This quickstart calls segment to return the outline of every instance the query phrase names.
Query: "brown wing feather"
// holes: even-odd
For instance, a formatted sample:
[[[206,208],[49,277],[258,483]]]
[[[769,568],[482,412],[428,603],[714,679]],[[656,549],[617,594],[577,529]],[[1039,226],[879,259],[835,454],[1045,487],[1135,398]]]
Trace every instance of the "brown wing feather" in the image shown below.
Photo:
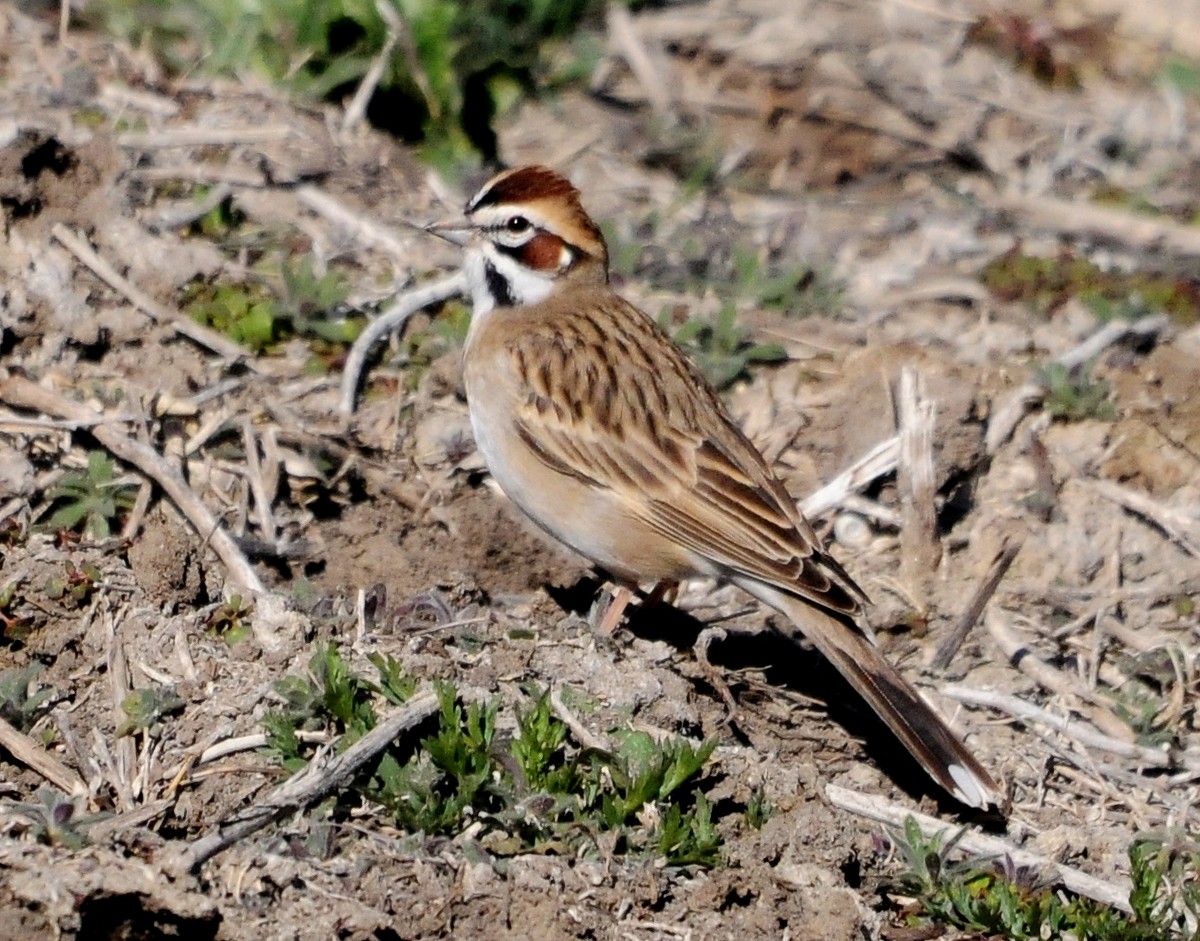
[[[856,614],[865,597],[843,569],[820,548],[819,541],[761,455],[739,429],[708,382],[654,322],[632,306],[605,290],[592,296],[576,296],[558,312],[552,299],[541,307],[537,316],[512,334],[508,344],[513,363],[525,387],[524,418],[518,418],[516,429],[528,446],[553,470],[589,481],[594,486],[635,494],[633,508],[647,525],[729,572],[763,579],[789,592],[841,613]],[[686,383],[673,378],[682,372],[690,378]]]

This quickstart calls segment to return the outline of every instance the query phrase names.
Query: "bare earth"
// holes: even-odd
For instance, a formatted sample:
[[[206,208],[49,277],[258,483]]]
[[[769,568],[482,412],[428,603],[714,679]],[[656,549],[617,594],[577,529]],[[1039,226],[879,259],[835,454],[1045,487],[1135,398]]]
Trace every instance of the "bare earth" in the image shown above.
[[[737,247],[776,272],[811,266],[844,292],[789,316],[740,297],[741,320],[790,355],[730,389],[731,406],[799,499],[896,434],[900,375],[910,369],[935,413],[932,459],[940,532],[930,543],[891,470],[863,483],[857,516],[841,516],[834,551],[874,600],[871,621],[889,655],[963,734],[1008,791],[1008,816],[971,820],[933,789],[819,658],[770,635],[767,615],[719,585],[687,585],[678,608],[641,611],[611,640],[589,626],[589,570],[527,528],[489,485],[471,443],[453,348],[419,372],[396,340],[368,368],[352,419],[338,415],[340,364],[314,374],[299,340],[246,368],[174,328],[188,284],[246,280],[256,235],[237,253],[186,231],[196,183],[220,187],[271,251],[307,252],[354,275],[353,303],[371,306],[454,268],[453,251],[401,226],[450,214],[466,192],[438,181],[397,143],[367,128],[341,129],[341,114],[247,85],[166,79],[144,57],[95,37],[0,6],[0,524],[28,535],[0,541],[0,615],[21,634],[0,640],[0,668],[39,663],[54,706],[32,729],[0,746],[0,938],[707,939],[822,941],[896,936],[901,902],[878,891],[900,871],[881,825],[837,806],[828,785],[972,825],[1121,889],[1130,839],[1150,831],[1197,827],[1196,651],[1200,624],[1200,331],[1186,315],[1094,350],[1095,376],[1111,384],[1112,418],[1052,421],[1037,371],[1100,329],[1094,314],[1075,296],[1047,312],[993,296],[979,281],[984,265],[1014,248],[1049,258],[1071,251],[1107,269],[1163,272],[1200,297],[1200,100],[1156,80],[1171,54],[1159,24],[1109,21],[1101,4],[1029,4],[1040,23],[1100,28],[1053,42],[1082,87],[1039,84],[1002,45],[967,40],[987,4],[709,2],[651,10],[633,19],[635,40],[613,41],[592,86],[502,117],[504,160],[565,168],[614,235],[620,289],[652,313],[714,314]],[[335,639],[364,671],[368,652],[392,654],[425,683],[444,678],[517,707],[550,683],[569,694],[592,733],[629,727],[718,740],[712,794],[726,841],[722,865],[707,871],[611,856],[490,858],[463,839],[414,841],[369,806],[339,827],[329,859],[297,851],[316,819],[302,811],[235,843],[192,874],[166,871],[171,853],[261,801],[282,780],[278,767],[253,749],[200,761],[206,747],[258,731],[278,677],[303,671],[317,639]],[[207,629],[213,609],[235,589],[226,563],[158,486],[144,488],[131,531],[103,543],[75,543],[29,528],[48,517],[48,491],[100,445],[89,421],[53,412],[62,401],[109,415],[108,429],[159,452],[228,532],[274,548],[252,568],[274,596],[256,599],[252,638],[232,647]],[[29,805],[48,781],[75,794],[79,814],[109,812],[82,849],[38,842]],[[172,687],[185,703],[157,737],[116,735],[129,690]],[[929,666],[1005,544],[1021,550],[945,670]],[[71,566],[96,565],[100,583],[79,603],[43,590]],[[68,245],[72,232],[147,299],[107,284]],[[1169,757],[1119,717],[1116,702],[1145,710],[1172,747]],[[758,831],[738,822],[756,787],[777,810]],[[703,624],[720,616],[725,634],[709,640],[707,668],[692,650]],[[313,192],[334,198],[368,229],[314,209]],[[1011,711],[1024,703],[1072,720],[1066,731]],[[1200,36],[1194,6],[1181,3],[1175,34]],[[354,614],[360,591],[382,600],[371,619]],[[1093,201],[1102,184],[1131,195],[1125,205]],[[709,186],[681,184],[704,163]],[[837,508],[816,519],[831,540]],[[423,312],[405,335],[431,332]]]

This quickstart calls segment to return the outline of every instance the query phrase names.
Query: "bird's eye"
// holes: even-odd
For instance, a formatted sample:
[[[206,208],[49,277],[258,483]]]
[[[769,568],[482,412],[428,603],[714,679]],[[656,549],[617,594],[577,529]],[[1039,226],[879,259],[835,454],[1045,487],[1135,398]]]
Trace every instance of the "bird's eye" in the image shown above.
[[[532,225],[526,217],[520,215],[509,217],[504,224],[505,229],[509,232],[515,234],[520,234],[526,232]]]

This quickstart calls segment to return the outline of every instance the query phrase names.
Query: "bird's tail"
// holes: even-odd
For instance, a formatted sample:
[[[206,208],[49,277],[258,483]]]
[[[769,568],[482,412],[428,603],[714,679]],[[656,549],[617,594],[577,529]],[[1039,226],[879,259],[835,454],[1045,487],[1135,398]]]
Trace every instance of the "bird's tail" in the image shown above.
[[[928,773],[950,793],[967,806],[985,808],[998,803],[999,789],[989,773],[909,682],[885,659],[880,651],[855,628],[804,600],[760,583],[747,582],[741,586],[788,617],[796,627],[839,671],[887,725]]]

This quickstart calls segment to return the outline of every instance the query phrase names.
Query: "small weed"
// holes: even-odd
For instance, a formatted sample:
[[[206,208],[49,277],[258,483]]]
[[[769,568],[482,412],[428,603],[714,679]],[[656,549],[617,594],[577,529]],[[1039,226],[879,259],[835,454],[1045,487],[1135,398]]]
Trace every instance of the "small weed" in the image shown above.
[[[456,835],[475,823],[479,844],[499,856],[525,851],[573,853],[594,846],[599,833],[613,834],[617,852],[650,854],[675,865],[716,863],[721,841],[713,823],[711,805],[694,787],[716,743],[694,748],[685,743],[658,743],[643,733],[621,733],[612,753],[572,746],[566,726],[554,715],[544,694],[528,712],[517,712],[517,733],[511,740],[497,735],[498,703],[459,703],[454,687],[442,685],[437,729],[413,749],[392,748],[355,783],[354,790],[387,808],[399,826],[413,833]],[[264,719],[269,747],[290,771],[303,767],[306,751],[297,734],[298,729],[320,727],[339,733],[341,748],[375,725],[378,697],[400,704],[411,696],[416,684],[392,658],[372,657],[379,683],[355,675],[333,645],[319,647],[310,661],[308,677],[287,677],[275,685],[287,704]]]
[[[42,663],[32,662],[24,667],[13,667],[0,671],[0,717],[21,731],[29,730],[41,715],[53,692],[49,687],[37,687],[33,681],[43,668]]]
[[[0,637],[8,641],[24,641],[32,631],[32,625],[30,619],[24,612],[25,599],[19,594],[20,580],[19,576],[0,588]]]
[[[764,790],[760,787],[753,791],[747,805],[745,813],[745,819],[748,826],[755,830],[761,830],[766,823],[776,812],[777,808],[767,801]]]
[[[34,821],[30,832],[41,843],[73,850],[82,848],[86,841],[82,827],[96,821],[97,817],[77,818],[74,801],[52,788],[42,785],[36,791],[37,803],[16,805],[18,809],[26,813]]]
[[[98,0],[80,13],[92,22],[151,51],[175,72],[191,72],[199,62],[210,73],[236,75],[251,71],[315,97],[339,102],[350,96],[388,44],[387,11],[400,21],[401,42],[392,49],[367,114],[373,121],[408,141],[423,142],[427,157],[455,167],[470,157],[472,147],[494,160],[496,143],[491,123],[496,113],[522,95],[543,87],[557,43],[574,35],[584,20],[601,9],[596,0],[537,0],[527,3],[497,0],[400,0],[381,13],[380,5],[356,0],[331,0],[299,6],[292,0],[197,0],[184,4],[163,0]],[[567,72],[558,68],[559,81]]]
[[[1051,363],[1040,370],[1040,380],[1047,389],[1043,405],[1053,418],[1069,422],[1090,419],[1109,421],[1116,419],[1116,411],[1111,401],[1111,389],[1108,383],[1091,379],[1087,368],[1070,369],[1062,364]]]
[[[465,343],[471,320],[471,308],[457,301],[445,304],[439,315],[431,321],[426,329],[412,331],[405,336],[402,347],[408,366],[405,375],[405,385],[410,391],[416,389],[422,377],[433,362],[451,350],[460,349]]]
[[[95,450],[88,453],[87,470],[67,473],[49,494],[52,504],[59,504],[42,529],[75,530],[82,525],[82,533],[86,539],[103,540],[110,537],[114,527],[133,505],[135,489],[127,480],[115,478],[115,463],[102,451]]]
[[[981,271],[980,280],[992,294],[1004,301],[1022,301],[1042,315],[1050,316],[1070,299],[1077,298],[1090,307],[1099,319],[1134,318],[1164,311],[1179,325],[1190,325],[1200,320],[1200,279],[1186,274],[1104,271],[1087,259],[1068,252],[1049,258],[1027,255],[1017,247],[994,259]]]
[[[283,290],[276,307],[276,316],[285,321],[293,332],[302,336],[314,336],[334,344],[350,344],[356,339],[363,325],[362,320],[333,316],[334,312],[341,310],[349,294],[349,284],[341,273],[332,269],[319,276],[315,273],[312,255],[305,255],[293,263],[285,258],[281,266]]]
[[[1178,680],[1177,665],[1187,657],[1177,649],[1159,647],[1123,659],[1121,666],[1128,679],[1110,694],[1116,714],[1129,725],[1135,734],[1137,743],[1150,748],[1179,747],[1179,722],[1173,718],[1172,702],[1177,694],[1171,691]]]
[[[234,594],[211,613],[207,625],[209,631],[223,639],[228,646],[232,647],[252,636],[253,631],[248,619],[253,612],[253,602],[245,601],[239,594]]]
[[[1015,941],[1198,941],[1200,933],[1195,927],[1200,910],[1200,846],[1190,839],[1135,841],[1129,849],[1132,889],[1129,900],[1132,916],[1088,899],[1069,897],[1052,889],[1037,873],[1014,865],[1008,860],[971,859],[953,862],[945,857],[957,841],[956,836],[943,844],[943,833],[926,839],[913,819],[907,819],[903,834],[893,834],[893,840],[907,867],[900,880],[900,891],[915,898],[920,910],[919,920],[947,924],[963,930]]]
[[[27,527],[18,519],[11,516],[0,522],[0,546],[10,549],[24,545],[28,537]]]
[[[142,731],[151,739],[159,738],[163,731],[163,722],[166,718],[181,713],[185,705],[184,700],[171,688],[151,688],[136,689],[126,696],[120,706],[126,717],[116,730],[119,738],[137,731]]]
[[[719,389],[724,389],[741,379],[748,377],[751,365],[782,362],[788,357],[784,349],[779,343],[753,343],[750,338],[750,331],[736,322],[737,310],[733,302],[726,302],[712,321],[692,317],[673,329],[672,339],[689,353],[712,383]],[[668,310],[660,319],[660,324],[670,330]]]
[[[281,264],[277,283],[273,278],[245,283],[208,285],[200,283],[192,285],[185,294],[181,306],[193,319],[222,333],[256,353],[266,353],[285,340],[296,336],[309,340],[319,352],[336,352],[353,342],[363,327],[363,317],[349,315],[343,306],[350,291],[345,276],[333,269],[320,276],[315,273],[313,257],[306,255],[295,259],[285,259]]]
[[[64,576],[52,576],[48,578],[45,587],[46,594],[49,599],[70,601],[75,607],[81,607],[89,601],[103,579],[99,570],[93,563],[85,562],[78,567],[69,559],[65,564]]]

